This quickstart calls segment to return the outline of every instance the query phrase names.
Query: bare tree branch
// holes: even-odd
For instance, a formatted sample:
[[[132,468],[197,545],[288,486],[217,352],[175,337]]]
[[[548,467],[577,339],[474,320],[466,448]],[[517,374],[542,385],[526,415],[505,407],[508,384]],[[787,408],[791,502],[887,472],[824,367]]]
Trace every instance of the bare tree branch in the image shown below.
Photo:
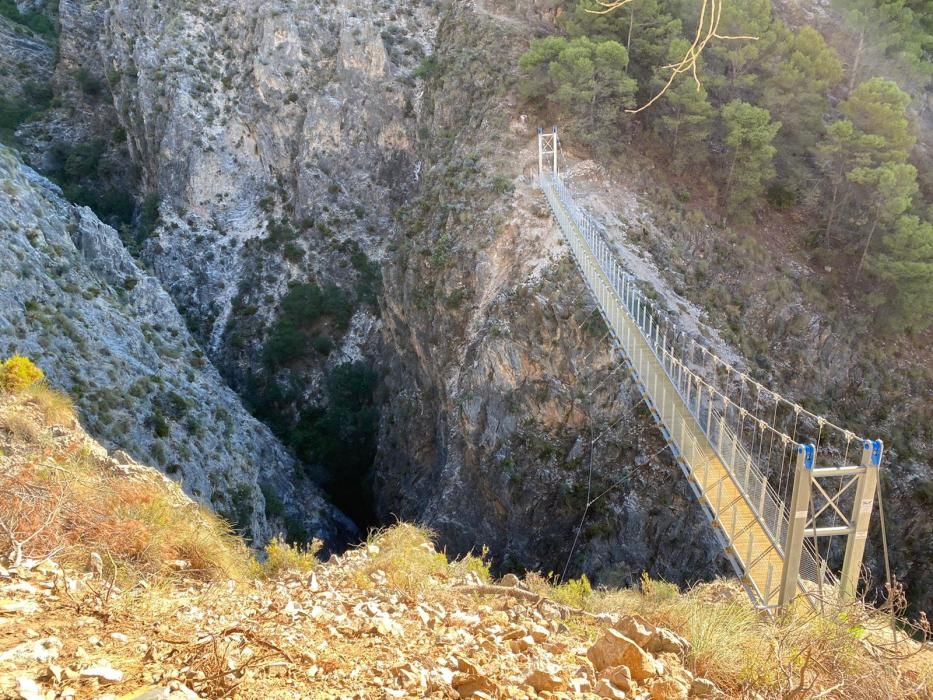
[[[635,109],[626,109],[628,113],[638,113],[651,106],[665,94],[679,75],[688,73],[692,75],[698,90],[702,86],[697,72],[699,57],[713,39],[726,40],[758,40],[756,36],[742,36],[722,35],[718,32],[725,0],[701,0],[700,16],[695,36],[692,43],[681,60],[675,63],[663,66],[661,70],[670,70],[670,75],[665,85],[645,104]],[[601,10],[585,10],[592,14],[608,14],[638,0],[596,0]]]

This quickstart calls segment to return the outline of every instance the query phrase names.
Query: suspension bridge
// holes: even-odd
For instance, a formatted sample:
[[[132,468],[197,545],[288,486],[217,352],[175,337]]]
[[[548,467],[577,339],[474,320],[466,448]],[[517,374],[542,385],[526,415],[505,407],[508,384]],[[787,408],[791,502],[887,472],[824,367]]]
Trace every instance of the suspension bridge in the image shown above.
[[[719,357],[703,340],[684,331],[675,318],[649,299],[643,285],[625,270],[603,228],[576,204],[558,169],[559,138],[556,130],[538,133],[538,180],[579,271],[653,417],[711,523],[726,554],[755,606],[774,612],[801,598],[816,607],[833,598],[843,602],[855,596],[877,487],[883,447],[882,441],[865,439],[792,402]],[[829,566],[830,552],[843,555],[838,572]]]

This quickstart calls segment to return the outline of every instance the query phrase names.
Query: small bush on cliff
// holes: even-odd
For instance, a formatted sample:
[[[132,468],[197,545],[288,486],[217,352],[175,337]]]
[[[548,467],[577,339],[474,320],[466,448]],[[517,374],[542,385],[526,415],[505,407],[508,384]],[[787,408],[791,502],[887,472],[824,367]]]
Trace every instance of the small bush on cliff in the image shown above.
[[[0,367],[0,386],[4,391],[13,392],[21,391],[27,387],[42,381],[44,377],[42,370],[26,357],[15,355],[6,360]]]

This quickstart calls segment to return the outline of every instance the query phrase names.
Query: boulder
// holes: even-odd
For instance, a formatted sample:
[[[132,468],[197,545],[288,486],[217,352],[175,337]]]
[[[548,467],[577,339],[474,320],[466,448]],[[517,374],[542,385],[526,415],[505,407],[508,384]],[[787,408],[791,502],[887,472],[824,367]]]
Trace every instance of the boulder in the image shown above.
[[[607,698],[611,700],[626,700],[626,693],[620,689],[616,687],[606,679],[601,679],[596,685],[592,691],[601,698]]]
[[[567,683],[558,675],[539,669],[531,672],[526,678],[524,682],[534,688],[537,693],[547,691],[551,692],[567,690]]]
[[[688,700],[688,687],[684,685],[678,680],[671,678],[666,678],[653,681],[649,687],[651,700]]]
[[[587,652],[587,656],[593,664],[597,672],[616,666],[626,666],[631,673],[631,677],[638,681],[658,675],[657,667],[653,658],[632,640],[615,629],[608,629],[599,640],[591,646]]]
[[[646,646],[643,645],[650,653],[659,653],[666,652],[675,654],[682,659],[690,652],[691,648],[689,642],[670,630],[663,628],[656,628]]]

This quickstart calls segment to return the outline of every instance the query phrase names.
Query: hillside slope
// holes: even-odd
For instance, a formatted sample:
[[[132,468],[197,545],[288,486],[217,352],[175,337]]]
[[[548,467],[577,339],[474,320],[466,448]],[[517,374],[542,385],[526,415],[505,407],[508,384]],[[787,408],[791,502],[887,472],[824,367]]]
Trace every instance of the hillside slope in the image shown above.
[[[670,585],[643,577],[640,591],[593,591],[585,579],[554,587],[539,576],[509,577],[492,586],[485,563],[475,555],[452,561],[433,547],[429,533],[405,523],[375,534],[366,544],[322,565],[310,554],[273,542],[260,565],[216,517],[192,502],[165,476],[96,445],[78,426],[65,398],[37,385],[12,393],[0,392],[0,487],[7,494],[0,511],[0,695],[25,700],[53,697],[144,698],[440,698],[680,700],[719,697],[931,698],[932,652],[902,639],[898,646],[879,643],[885,624],[855,606],[834,621],[800,612],[774,623],[757,615],[739,589],[725,581],[699,587],[682,596]]]

